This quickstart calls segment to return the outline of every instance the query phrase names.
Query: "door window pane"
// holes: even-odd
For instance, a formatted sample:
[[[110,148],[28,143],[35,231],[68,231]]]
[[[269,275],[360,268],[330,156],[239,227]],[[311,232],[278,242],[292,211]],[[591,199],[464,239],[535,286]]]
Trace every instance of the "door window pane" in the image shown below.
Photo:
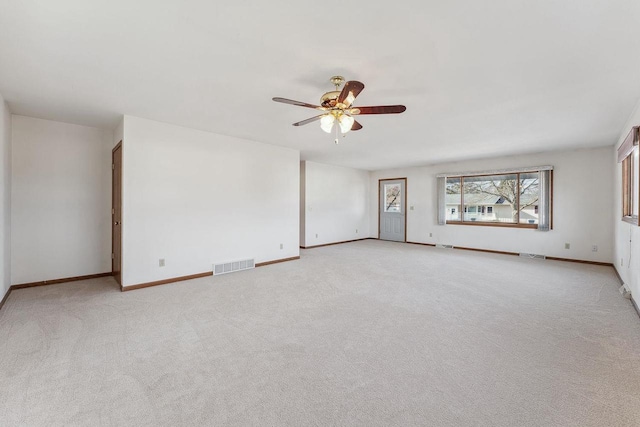
[[[401,213],[401,183],[395,184],[385,184],[384,187],[385,201],[384,208],[384,212],[392,212]]]

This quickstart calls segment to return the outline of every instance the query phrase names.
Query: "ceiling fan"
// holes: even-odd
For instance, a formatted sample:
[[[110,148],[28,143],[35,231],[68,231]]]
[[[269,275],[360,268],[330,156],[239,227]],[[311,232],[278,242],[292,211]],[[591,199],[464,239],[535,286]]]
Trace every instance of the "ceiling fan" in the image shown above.
[[[352,116],[371,114],[395,114],[404,112],[407,108],[403,105],[376,106],[354,107],[352,105],[355,99],[364,88],[364,84],[358,81],[347,81],[341,91],[339,89],[344,82],[344,77],[340,76],[333,76],[330,80],[335,86],[335,90],[327,92],[320,98],[320,105],[315,105],[303,102],[278,97],[274,97],[273,101],[310,108],[323,111],[323,114],[298,122],[292,124],[295,126],[301,126],[315,121],[320,120],[321,129],[327,133],[331,133],[334,126],[337,122],[336,131],[336,144],[338,129],[344,134],[350,131],[356,131],[362,129],[362,125],[355,120]]]

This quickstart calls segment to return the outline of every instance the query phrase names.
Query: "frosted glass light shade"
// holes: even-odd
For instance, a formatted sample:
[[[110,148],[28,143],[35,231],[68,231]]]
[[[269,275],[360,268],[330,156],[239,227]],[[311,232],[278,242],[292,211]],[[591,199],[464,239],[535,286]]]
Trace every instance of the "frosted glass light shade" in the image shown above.
[[[335,120],[335,117],[331,114],[327,114],[321,118],[320,123],[321,129],[327,133],[331,133]]]
[[[354,118],[350,116],[346,115],[342,115],[339,119],[339,123],[341,130],[343,134],[348,132],[350,131],[352,127],[354,122]]]

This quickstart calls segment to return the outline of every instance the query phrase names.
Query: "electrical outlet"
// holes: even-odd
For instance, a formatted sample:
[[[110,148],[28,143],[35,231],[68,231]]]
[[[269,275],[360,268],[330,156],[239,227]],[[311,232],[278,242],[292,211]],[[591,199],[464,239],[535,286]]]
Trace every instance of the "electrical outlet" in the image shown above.
[[[598,250],[598,246],[596,245],[592,245],[592,252],[597,252]]]
[[[570,243],[565,243],[565,249],[570,249]]]
[[[429,237],[432,237],[432,233],[429,233]]]
[[[358,234],[358,229],[357,230],[356,228],[355,233]]]
[[[280,247],[281,251],[283,249],[283,245],[281,242]]]
[[[164,267],[165,265],[165,259],[159,259],[159,267]]]
[[[318,238],[318,234],[316,232],[315,237]]]

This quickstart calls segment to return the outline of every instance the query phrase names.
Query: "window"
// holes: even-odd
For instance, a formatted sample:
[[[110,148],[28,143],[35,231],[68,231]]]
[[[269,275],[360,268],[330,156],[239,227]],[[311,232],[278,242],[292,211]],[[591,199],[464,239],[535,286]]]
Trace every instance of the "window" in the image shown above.
[[[634,149],[631,154],[624,159],[622,163],[622,174],[623,190],[622,194],[623,200],[623,210],[622,214],[623,218],[632,218],[634,201],[633,195],[634,169],[634,164],[633,160],[634,152],[637,153],[637,149]]]
[[[385,184],[384,189],[385,199],[384,212],[401,212],[400,206],[401,202],[401,184],[397,183],[395,184]]]
[[[639,198],[640,188],[640,169],[638,147],[638,127],[633,127],[630,132],[621,145],[618,150],[618,162],[622,162],[622,220],[638,225]]]
[[[446,207],[451,208],[447,211],[448,213],[446,220],[447,222],[452,221],[460,221],[460,217],[459,212],[461,211],[460,202],[460,186],[461,178],[447,178],[446,183],[447,204]],[[458,203],[449,203],[450,200],[457,202]]]
[[[551,228],[551,185],[552,167],[546,166],[535,171],[535,168],[518,170],[511,172],[496,171],[487,173],[466,173],[458,175],[448,174],[439,175],[438,193],[439,213],[438,218],[440,224],[459,224],[504,226],[528,228],[535,228],[546,231]]]
[[[447,205],[461,205],[464,209],[464,216],[453,221],[470,222],[485,222],[505,224],[537,224],[538,219],[533,207],[539,197],[539,183],[538,172],[530,173],[500,174],[485,176],[465,176],[448,178]],[[482,215],[483,207],[491,208],[491,213],[496,212],[490,218]]]

